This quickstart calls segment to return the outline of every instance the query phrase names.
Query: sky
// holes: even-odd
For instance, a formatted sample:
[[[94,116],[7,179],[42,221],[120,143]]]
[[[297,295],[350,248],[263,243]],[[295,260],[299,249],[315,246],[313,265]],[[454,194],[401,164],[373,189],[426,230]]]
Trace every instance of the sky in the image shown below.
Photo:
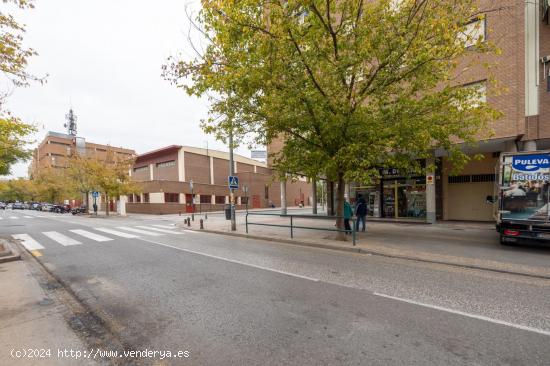
[[[35,49],[39,54],[30,60],[28,71],[39,76],[48,75],[46,85],[33,84],[29,87],[15,89],[7,101],[7,107],[13,114],[38,127],[38,133],[32,138],[37,142],[43,139],[47,131],[65,132],[65,116],[71,106],[77,116],[78,135],[91,142],[134,149],[138,154],[173,144],[206,147],[226,151],[226,147],[211,136],[204,134],[199,125],[201,119],[208,117],[208,101],[190,96],[161,77],[161,68],[169,56],[189,57],[194,54],[187,38],[189,24],[185,12],[186,8],[196,12],[199,5],[198,0],[98,0],[94,1],[74,0],[36,0],[34,9],[12,12],[19,22],[26,25],[25,44]],[[11,177],[26,176],[29,162],[14,165]],[[250,157],[249,149],[239,148],[237,153]]]

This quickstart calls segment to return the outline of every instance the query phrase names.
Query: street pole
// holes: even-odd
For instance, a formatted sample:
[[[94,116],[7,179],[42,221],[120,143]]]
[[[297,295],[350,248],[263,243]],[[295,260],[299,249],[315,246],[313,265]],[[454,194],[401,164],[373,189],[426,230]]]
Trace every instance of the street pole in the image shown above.
[[[230,176],[234,176],[234,169],[233,146],[233,131],[232,126],[229,135],[229,168]],[[236,231],[235,205],[234,194],[234,189],[230,187],[230,197],[231,227],[231,231]]]

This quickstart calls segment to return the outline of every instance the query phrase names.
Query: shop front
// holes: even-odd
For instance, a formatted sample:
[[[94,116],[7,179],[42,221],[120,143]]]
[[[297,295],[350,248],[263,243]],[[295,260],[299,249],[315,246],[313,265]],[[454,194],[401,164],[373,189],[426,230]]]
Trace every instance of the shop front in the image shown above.
[[[406,177],[400,176],[399,172],[395,169],[387,169],[383,171],[382,177],[376,185],[366,186],[355,186],[353,196],[356,202],[361,195],[367,202],[368,210],[368,216],[381,218],[412,219],[426,220],[426,176]]]

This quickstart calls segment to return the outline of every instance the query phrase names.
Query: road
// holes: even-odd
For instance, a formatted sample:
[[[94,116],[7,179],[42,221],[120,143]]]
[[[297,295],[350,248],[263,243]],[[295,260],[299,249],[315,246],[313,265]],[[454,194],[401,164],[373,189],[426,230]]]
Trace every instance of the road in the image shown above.
[[[216,365],[550,365],[550,281],[425,263],[237,238],[176,229],[174,217],[94,218],[29,211],[1,211],[0,216],[0,235],[17,237],[52,274],[69,287],[85,305],[97,311],[123,343],[134,349],[189,351],[190,358],[163,360],[164,364]],[[159,360],[147,359],[140,362],[151,364]]]

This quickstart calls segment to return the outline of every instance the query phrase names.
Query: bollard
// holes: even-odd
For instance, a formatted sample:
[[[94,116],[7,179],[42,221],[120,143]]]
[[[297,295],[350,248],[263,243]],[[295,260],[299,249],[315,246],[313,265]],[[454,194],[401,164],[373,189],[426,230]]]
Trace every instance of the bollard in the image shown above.
[[[201,230],[204,229],[204,224],[203,219],[200,219],[200,228]]]
[[[205,220],[208,218],[207,213],[205,213]]]
[[[179,216],[181,216],[181,211],[179,211]]]
[[[190,224],[190,220],[191,219],[187,218],[187,225],[189,228]]]
[[[194,223],[194,213],[192,213],[191,219]]]

